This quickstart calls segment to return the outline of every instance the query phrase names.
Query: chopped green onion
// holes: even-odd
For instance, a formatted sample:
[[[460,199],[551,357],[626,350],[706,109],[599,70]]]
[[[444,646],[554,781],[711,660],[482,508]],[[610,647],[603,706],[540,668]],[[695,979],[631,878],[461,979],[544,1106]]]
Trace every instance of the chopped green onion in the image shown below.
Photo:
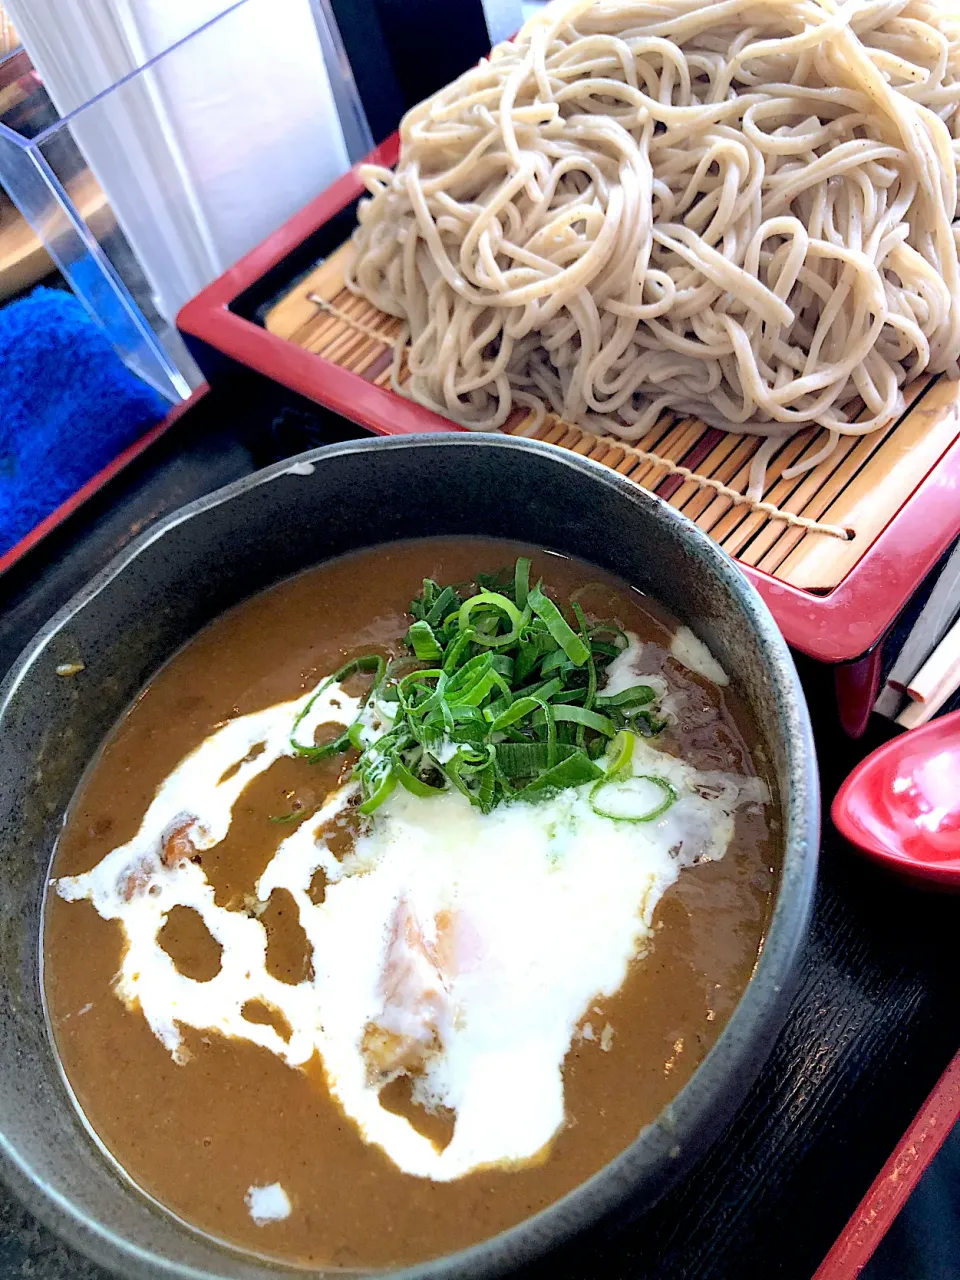
[[[393,769],[396,776],[396,780],[409,792],[419,797],[425,798],[435,796],[443,793],[445,788],[441,786],[435,786],[424,782],[414,774],[399,760],[394,760]]]
[[[424,616],[424,620],[432,627],[436,626],[447,617],[449,613],[459,606],[460,600],[455,590],[451,587],[445,587],[437,596],[429,611]]]
[[[580,785],[602,776],[602,769],[582,751],[575,750],[568,756],[543,772],[522,790],[521,796],[528,797],[538,792],[558,790]]]
[[[667,780],[656,775],[631,775],[618,778],[608,776],[596,784],[590,794],[590,802],[594,812],[600,816],[622,821],[647,822],[657,819],[671,807],[678,797],[675,787]],[[651,784],[661,792],[660,798],[644,806],[640,802],[643,796],[638,796],[636,784],[642,782]],[[612,809],[608,806],[617,799],[627,802],[627,810]],[[603,793],[607,793],[606,807],[602,799]],[[631,801],[635,807],[630,811]]]
[[[531,564],[530,558],[520,557],[516,562],[514,582],[515,605],[522,610],[526,605],[529,592],[529,579]]]
[[[517,680],[521,682],[527,678],[535,668],[541,657],[541,653],[537,644],[527,642],[521,644],[515,660],[515,675]]]
[[[420,718],[442,705],[448,678],[440,668],[413,672],[401,679],[396,686],[401,706],[408,715],[415,715]],[[436,680],[436,686],[423,697],[420,701],[416,701],[416,690],[419,685],[427,686],[427,681]],[[407,698],[407,688],[413,690],[413,698]]]
[[[488,812],[493,806],[496,779],[495,760],[495,748],[489,747],[483,751],[467,749],[459,752],[447,765],[447,773],[454,785],[473,803],[480,807],[483,812]],[[469,782],[476,782],[477,786],[471,787]]]
[[[518,699],[495,717],[491,717],[490,732],[498,732],[542,709],[544,704],[542,698],[527,696]]]
[[[435,636],[431,625],[425,620],[421,620],[414,623],[409,629],[407,635],[407,643],[412,647],[417,658],[422,661],[437,661],[442,655],[442,649]]]
[[[621,730],[615,736],[609,747],[606,760],[606,770],[608,778],[616,777],[629,767],[632,758],[635,742],[635,736],[628,730]]]
[[[493,667],[493,654],[487,649],[465,660],[450,677],[449,686],[451,694],[469,685],[477,678]]]
[[[570,660],[577,666],[581,666],[587,661],[589,651],[581,638],[571,629],[554,602],[545,595],[539,584],[529,594],[527,603],[536,615],[542,619],[551,635]]]
[[[622,710],[629,708],[643,706],[653,701],[656,695],[653,689],[649,685],[638,684],[611,696],[598,695],[596,699],[596,707],[601,708],[618,708]]]
[[[571,605],[579,626],[581,638],[588,651],[588,683],[586,693],[583,701],[584,707],[588,710],[594,706],[597,690],[597,678],[596,661],[591,642],[587,620],[581,607],[576,600],[572,600]],[[585,729],[582,725],[577,734],[577,740],[579,745],[583,746],[585,742]]]
[[[465,690],[459,692],[456,696],[458,705],[470,705],[479,707],[489,695],[493,689],[499,688],[506,694],[510,694],[510,688],[506,681],[495,670],[491,669],[481,675]]]
[[[473,722],[464,722],[456,725],[450,732],[450,741],[457,744],[481,744],[486,742],[488,730],[486,725]]]
[[[583,687],[568,689],[562,689],[553,696],[552,701],[558,704],[579,703],[583,703],[589,691]]]
[[[514,743],[499,743],[496,747],[497,761],[504,773],[510,778],[532,779],[546,770],[548,766],[548,749],[546,743],[538,742],[528,742]],[[577,749],[566,744],[560,744],[557,749],[558,763],[565,760]]]
[[[563,691],[563,679],[555,678],[522,690],[523,694],[527,696],[535,696],[545,701],[560,697]]]
[[[358,807],[359,812],[365,815],[371,814],[380,807],[396,787],[398,779],[395,769],[391,767],[382,776],[369,795]]]
[[[360,754],[352,773],[360,787],[360,813],[373,814],[398,785],[424,799],[454,787],[485,813],[504,800],[535,801],[559,789],[587,784],[641,786],[626,778],[636,732],[657,733],[664,726],[656,713],[654,689],[642,684],[607,698],[599,690],[607,668],[628,642],[616,623],[590,621],[577,601],[570,603],[576,630],[539,584],[530,590],[530,561],[522,556],[511,569],[495,575],[476,575],[475,586],[444,586],[425,578],[421,595],[411,602],[405,653],[387,662],[374,654],[351,660],[319,687],[295,722],[291,740],[295,752],[314,762],[353,748]],[[295,732],[321,693],[335,682],[361,671],[372,673],[372,684],[354,721],[327,744],[299,743]],[[382,708],[384,724],[372,731],[373,708]],[[649,821],[652,815],[627,812],[629,820]],[[601,805],[608,793],[590,792]]]
[[[352,729],[360,723],[363,712],[377,691],[384,677],[386,663],[377,655],[366,655],[347,662],[323,682],[316,690],[295,719],[291,732],[290,743],[296,754],[315,762],[346,751],[351,744],[349,735]],[[339,735],[328,743],[320,744],[309,744],[297,742],[296,731],[323,692],[333,684],[340,682],[359,672],[375,672],[371,689],[362,701],[360,710],[351,724]]]
[[[553,709],[553,715],[558,722],[576,723],[580,726],[592,729],[612,739],[618,731],[612,720],[607,717],[585,708],[571,705],[562,705]]]
[[[545,657],[541,664],[541,675],[547,675],[557,670],[564,671],[575,665],[562,649],[556,649]]]
[[[448,675],[457,670],[461,658],[468,650],[475,638],[475,634],[472,629],[460,633],[457,637],[449,646],[444,657],[443,668]]]
[[[547,731],[547,749],[548,773],[557,761],[557,748],[558,740],[555,714],[550,704],[541,700],[541,707]]]
[[[505,614],[510,621],[515,632],[518,628],[522,619],[522,612],[504,595],[494,592],[484,591],[466,600],[460,608],[458,618],[458,624],[461,631],[467,630],[470,625],[470,617],[477,609],[488,610],[495,610]]]
[[[613,621],[601,621],[594,624],[590,630],[590,639],[596,641],[596,637],[605,636],[613,637],[616,642],[613,647],[617,653],[623,652],[629,645],[629,640],[625,632]]]

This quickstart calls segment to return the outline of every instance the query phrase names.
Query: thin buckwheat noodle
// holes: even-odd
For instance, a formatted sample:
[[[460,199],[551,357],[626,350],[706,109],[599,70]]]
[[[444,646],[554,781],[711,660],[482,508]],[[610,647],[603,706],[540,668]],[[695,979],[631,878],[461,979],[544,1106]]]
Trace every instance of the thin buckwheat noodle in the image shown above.
[[[649,3],[554,1],[482,63],[409,112],[401,124],[401,152],[396,171],[368,165],[348,286],[403,322],[412,397],[467,427],[495,431],[517,407],[533,411],[537,423],[548,410],[588,430],[637,441],[667,409],[720,428],[766,436],[751,475],[750,492],[761,491],[766,466],[778,443],[807,425],[827,428],[827,444],[806,465],[822,460],[843,434],[864,434],[887,424],[903,407],[902,387],[925,372],[956,375],[960,348],[960,268],[956,227],[960,117],[960,11],[923,0],[653,0]]]

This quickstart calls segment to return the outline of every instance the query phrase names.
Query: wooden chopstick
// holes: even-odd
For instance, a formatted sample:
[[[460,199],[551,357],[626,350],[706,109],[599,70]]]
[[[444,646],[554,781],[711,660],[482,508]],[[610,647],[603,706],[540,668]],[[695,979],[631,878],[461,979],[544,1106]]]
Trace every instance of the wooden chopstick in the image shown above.
[[[958,653],[946,669],[939,683],[930,689],[928,697],[924,700],[911,700],[897,718],[896,723],[907,729],[920,727],[934,717],[941,708],[960,687],[960,653]]]
[[[957,622],[946,634],[910,683],[907,692],[911,700],[909,704],[897,718],[897,723],[906,728],[916,728],[931,719],[960,686],[960,622]]]
[[[874,706],[879,714],[893,716],[907,688],[933,649],[943,638],[960,609],[960,543],[948,559],[927,602],[910,631],[885,682],[885,686]]]
[[[925,702],[931,699],[939,689],[960,656],[960,621],[952,626],[909,683],[906,692],[913,701]]]

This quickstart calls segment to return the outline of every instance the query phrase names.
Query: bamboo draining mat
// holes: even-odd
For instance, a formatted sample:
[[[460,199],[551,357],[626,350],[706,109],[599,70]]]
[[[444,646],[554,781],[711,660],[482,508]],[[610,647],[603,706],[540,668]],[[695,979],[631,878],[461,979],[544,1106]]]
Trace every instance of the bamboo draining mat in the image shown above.
[[[830,457],[810,471],[787,480],[781,474],[797,461],[816,455],[827,437],[821,430],[803,431],[785,443],[769,465],[762,505],[736,500],[746,490],[750,461],[761,442],[755,437],[724,433],[692,419],[666,414],[643,438],[629,444],[611,437],[597,437],[548,415],[535,437],[592,457],[667,500],[712,536],[731,555],[801,589],[824,593],[839,584],[949,445],[960,435],[960,384],[943,379],[920,379],[906,390],[907,412],[889,427],[862,437],[844,436]],[[401,324],[344,289],[344,267],[352,250],[349,241],[307,275],[266,315],[266,329],[379,386],[390,387],[393,346]],[[525,435],[530,415],[519,411],[503,429]]]

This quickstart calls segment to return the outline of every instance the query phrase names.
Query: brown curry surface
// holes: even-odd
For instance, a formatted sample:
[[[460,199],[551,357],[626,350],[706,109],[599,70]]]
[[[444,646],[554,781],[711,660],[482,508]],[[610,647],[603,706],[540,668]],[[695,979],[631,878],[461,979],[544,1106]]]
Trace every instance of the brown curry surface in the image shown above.
[[[403,1175],[379,1149],[366,1144],[327,1094],[319,1062],[297,1071],[260,1047],[184,1029],[191,1060],[177,1066],[138,1013],[126,1011],[110,986],[121,961],[121,926],[100,918],[91,904],[48,897],[43,943],[46,994],[52,1030],[64,1069],[91,1128],[138,1185],[187,1222],[242,1248],[305,1265],[372,1266],[412,1262],[465,1247],[518,1222],[562,1196],[620,1152],[677,1092],[712,1046],[750,979],[767,925],[776,878],[777,812],[770,804],[763,815],[739,814],[734,841],[723,860],[687,869],[659,905],[655,941],[618,994],[587,1014],[596,1038],[576,1040],[563,1066],[567,1120],[542,1162],[528,1168],[477,1172],[447,1184]],[[405,610],[426,575],[444,583],[464,582],[527,554],[559,600],[576,593],[589,615],[617,621],[654,646],[677,702],[679,722],[660,743],[698,767],[763,773],[755,728],[734,693],[717,689],[668,658],[669,622],[652,602],[589,565],[502,542],[463,538],[423,540],[380,547],[321,566],[246,602],[208,627],[155,677],[112,735],[77,795],[55,854],[52,876],[78,874],[133,836],[159,784],[185,754],[226,720],[296,696],[351,656],[376,648],[394,652],[409,623]],[[237,803],[228,838],[201,858],[220,903],[240,907],[293,822],[267,819],[313,811],[336,782],[344,761],[315,765],[284,757],[251,784]],[[292,899],[275,892],[264,914],[272,973],[295,983],[309,971],[310,960]],[[218,947],[193,911],[171,911],[161,941],[182,971],[200,980],[218,971]],[[294,1207],[288,1219],[257,1227],[243,1201],[248,1187],[281,1182]],[[441,1141],[450,1117],[407,1114]],[[405,1111],[405,1093],[394,1085],[384,1105]],[[270,1018],[270,1009],[246,1009],[251,1020]]]

